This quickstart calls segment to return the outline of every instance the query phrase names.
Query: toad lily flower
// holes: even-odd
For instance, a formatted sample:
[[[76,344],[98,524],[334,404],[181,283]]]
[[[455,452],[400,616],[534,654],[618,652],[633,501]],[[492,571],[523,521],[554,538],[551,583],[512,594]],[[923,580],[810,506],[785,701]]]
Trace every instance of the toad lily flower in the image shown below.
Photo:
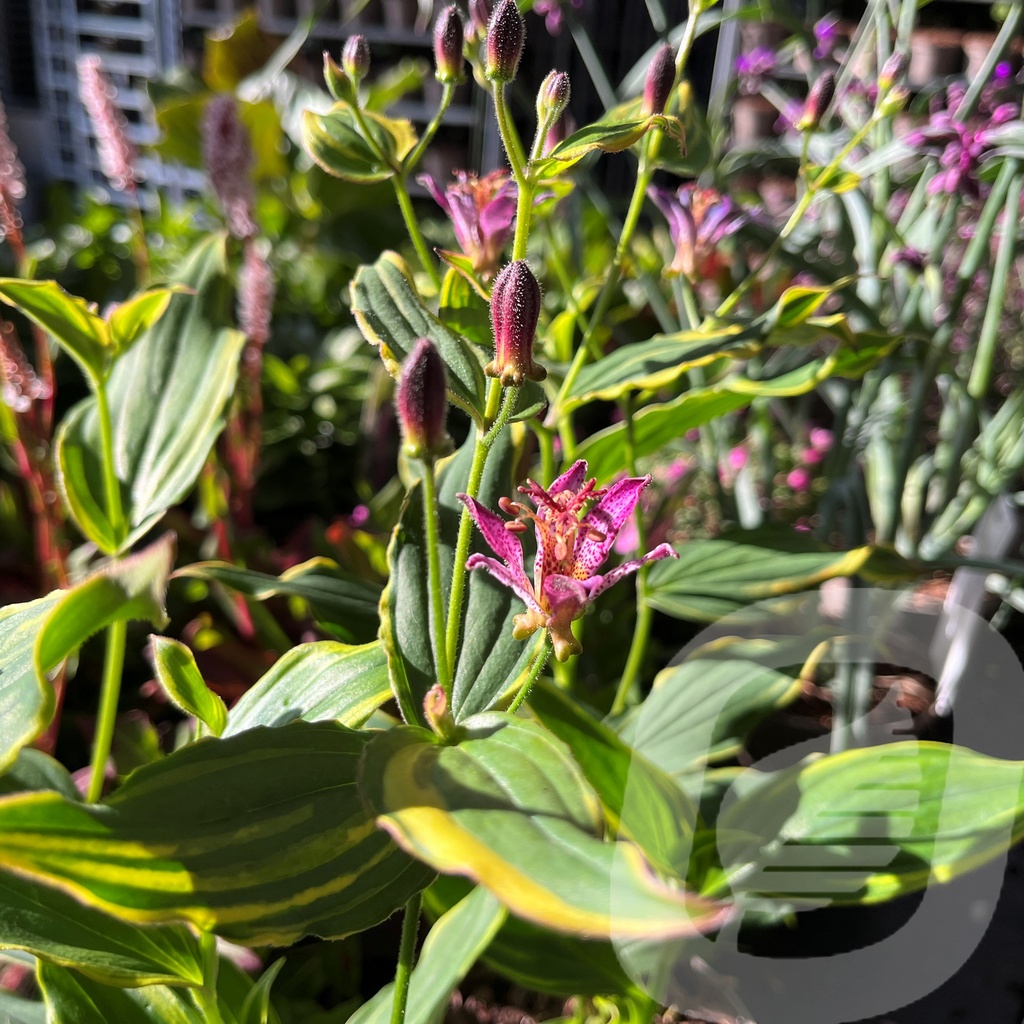
[[[513,634],[518,639],[526,639],[539,629],[549,630],[556,658],[563,662],[582,650],[570,626],[601,592],[650,561],[677,556],[670,544],[662,543],[642,557],[628,561],[602,575],[597,573],[613,546],[618,533],[631,514],[651,477],[623,479],[607,488],[597,488],[595,479],[586,480],[587,462],[579,460],[546,490],[531,480],[519,489],[536,509],[504,497],[499,501],[500,509],[515,518],[507,521],[466,494],[459,495],[489,545],[501,560],[475,553],[466,561],[467,569],[482,568],[525,601],[527,612],[515,616]],[[528,530],[528,520],[534,523],[538,548],[532,582],[527,575],[519,534]]]
[[[464,254],[469,257],[476,272],[486,279],[492,278],[497,271],[503,249],[511,234],[516,208],[516,186],[505,171],[494,171],[481,178],[464,171],[455,171],[456,181],[442,193],[434,179],[426,174],[418,176],[417,181],[426,187],[452,221],[457,240]]]
[[[746,220],[746,215],[727,197],[710,188],[701,188],[693,184],[684,184],[675,192],[660,187],[651,187],[649,195],[668,220],[670,234],[676,247],[675,258],[667,273],[682,274],[693,281],[698,276],[713,276],[702,272],[702,264],[712,256],[723,239],[739,230]]]

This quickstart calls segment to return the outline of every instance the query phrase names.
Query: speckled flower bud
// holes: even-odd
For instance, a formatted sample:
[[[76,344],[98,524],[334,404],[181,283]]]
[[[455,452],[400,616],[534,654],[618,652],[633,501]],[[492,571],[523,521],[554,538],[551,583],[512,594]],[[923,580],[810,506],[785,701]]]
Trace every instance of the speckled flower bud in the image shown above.
[[[486,44],[485,78],[501,83],[507,83],[514,80],[523,51],[525,38],[525,23],[515,0],[502,0],[494,10],[488,26]]]
[[[347,39],[342,52],[342,66],[347,76],[356,84],[367,75],[370,65],[370,52],[368,43],[365,37],[361,35],[354,35]]]
[[[488,376],[499,378],[503,387],[520,386],[525,380],[542,381],[546,376],[546,370],[533,362],[533,347],[541,306],[540,287],[526,261],[518,260],[507,265],[496,278],[493,286],[490,309],[495,342],[495,359],[484,368]]]
[[[905,53],[896,50],[886,61],[879,74],[878,84],[880,92],[886,92],[903,79],[907,71],[908,65],[908,59]]]
[[[441,12],[436,21],[433,34],[433,43],[436,69],[435,76],[442,84],[459,84],[465,80],[464,70],[463,47],[464,34],[463,25],[458,9],[454,4],[447,7]]]
[[[567,107],[570,97],[570,79],[566,73],[552,70],[545,78],[538,91],[536,104],[538,125],[544,126],[545,130],[559,118]]]
[[[820,126],[835,93],[835,76],[833,72],[827,71],[822,73],[812,86],[804,105],[802,116],[795,126],[798,131],[817,130]]]
[[[641,111],[642,117],[663,113],[670,96],[675,74],[675,50],[670,44],[664,44],[656,53],[650,65],[646,76]]]
[[[413,458],[430,459],[447,453],[451,446],[446,430],[447,405],[445,368],[440,356],[430,339],[420,338],[403,365],[396,393],[396,405],[402,431],[405,453]]]

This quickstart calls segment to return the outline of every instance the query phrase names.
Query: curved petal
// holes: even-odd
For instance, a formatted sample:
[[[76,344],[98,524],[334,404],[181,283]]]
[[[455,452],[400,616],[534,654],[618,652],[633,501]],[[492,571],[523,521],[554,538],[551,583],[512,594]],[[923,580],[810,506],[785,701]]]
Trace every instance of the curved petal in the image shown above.
[[[503,585],[508,587],[526,603],[527,607],[536,612],[544,613],[534,594],[533,589],[527,577],[493,558],[478,554],[473,554],[467,559],[466,568],[470,570],[481,568]]]
[[[668,557],[679,558],[678,554],[669,543],[662,543],[640,558],[629,560],[612,569],[609,573],[602,576],[595,576],[584,584],[588,591],[590,600],[625,577],[635,572],[645,564]]]
[[[571,491],[575,492],[580,490],[585,480],[587,471],[587,464],[585,460],[578,460],[568,470],[553,481],[548,488],[548,493],[555,494],[565,491]]]
[[[467,508],[473,520],[491,549],[515,571],[525,579],[524,557],[521,543],[517,536],[505,527],[505,520],[472,497],[461,493],[456,496]]]
[[[447,197],[441,191],[434,179],[431,175],[424,173],[416,176],[416,181],[427,189],[438,204],[447,214],[451,215],[451,209]]]
[[[573,575],[577,580],[588,580],[604,561],[612,547],[618,532],[636,506],[642,491],[650,482],[651,476],[640,478],[625,478],[612,485],[598,503],[582,519],[580,533],[576,548]],[[588,531],[594,531],[594,537],[588,535]]]

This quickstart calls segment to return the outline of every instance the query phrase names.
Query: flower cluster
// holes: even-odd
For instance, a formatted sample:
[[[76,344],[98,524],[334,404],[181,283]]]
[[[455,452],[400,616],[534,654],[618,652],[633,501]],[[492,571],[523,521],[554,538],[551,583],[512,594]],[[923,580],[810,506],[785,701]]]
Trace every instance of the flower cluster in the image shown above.
[[[735,61],[738,88],[740,93],[746,95],[752,95],[760,93],[764,80],[774,73],[778,64],[778,59],[775,51],[768,47],[762,45],[754,47],[749,53],[740,54]]]
[[[203,121],[203,158],[211,184],[221,206],[231,234],[239,238],[249,238],[257,229],[253,216],[254,194],[251,176],[253,161],[253,154],[248,131],[240,119],[236,99],[231,95],[220,95],[209,101]]]
[[[77,65],[80,97],[92,124],[97,144],[97,154],[102,171],[115,191],[134,191],[137,179],[135,150],[127,135],[127,120],[114,103],[116,92],[103,70],[100,58],[92,54],[80,57]]]
[[[565,661],[582,650],[570,627],[601,592],[650,561],[677,556],[670,544],[662,543],[641,557],[630,560],[602,575],[597,572],[609,554],[619,532],[633,512],[650,477],[622,479],[608,488],[597,488],[595,479],[586,480],[587,463],[580,459],[546,489],[531,480],[518,489],[534,507],[506,498],[499,499],[500,510],[515,518],[505,520],[467,494],[458,495],[498,559],[475,553],[467,561],[467,569],[483,569],[520,596],[528,610],[514,618],[514,637],[525,640],[540,628],[549,630],[557,660]],[[523,550],[519,537],[532,521],[538,545],[532,582],[526,573]]]

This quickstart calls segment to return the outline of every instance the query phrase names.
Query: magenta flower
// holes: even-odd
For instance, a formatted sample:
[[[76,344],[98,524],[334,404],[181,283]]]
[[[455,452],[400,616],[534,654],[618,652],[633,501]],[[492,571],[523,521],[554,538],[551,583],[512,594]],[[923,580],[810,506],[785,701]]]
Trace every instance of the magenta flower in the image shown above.
[[[466,562],[467,569],[482,568],[511,589],[526,603],[527,611],[514,617],[514,638],[525,639],[541,628],[549,631],[557,660],[564,661],[582,650],[570,627],[572,622],[583,615],[588,605],[604,590],[650,561],[678,556],[669,544],[662,543],[640,558],[630,560],[602,575],[596,573],[615,544],[616,537],[632,513],[651,477],[622,479],[608,488],[597,488],[595,479],[586,480],[587,462],[579,460],[546,490],[531,480],[519,489],[537,509],[503,497],[498,506],[513,519],[507,521],[466,494],[458,495],[498,559],[474,553]],[[526,573],[522,545],[517,535],[527,530],[527,520],[534,523],[538,548],[532,582]]]
[[[823,60],[831,56],[839,40],[839,19],[833,14],[829,14],[818,20],[814,25],[812,29],[816,44],[812,54],[816,60]]]
[[[533,7],[534,13],[545,18],[545,28],[549,35],[558,36],[562,30],[564,17],[562,0],[535,0]],[[579,11],[583,6],[583,0],[570,0],[571,7]]]
[[[722,240],[737,231],[746,220],[746,215],[727,197],[712,189],[701,188],[691,183],[682,185],[676,192],[654,186],[648,191],[651,198],[668,220],[671,237],[676,247],[675,257],[669,269],[670,274],[682,274],[691,280],[695,278],[706,259],[714,253]]]
[[[754,47],[749,53],[740,54],[736,59],[735,66],[740,94],[751,95],[759,94],[765,79],[772,75],[776,69],[778,62],[777,56],[774,50],[762,45]]]
[[[454,171],[456,183],[448,185],[443,194],[431,175],[419,175],[417,181],[426,187],[452,221],[456,237],[463,253],[471,259],[475,271],[485,278],[493,277],[499,266],[503,249],[511,234],[516,208],[516,186],[506,171],[494,171],[482,178],[464,171]]]

